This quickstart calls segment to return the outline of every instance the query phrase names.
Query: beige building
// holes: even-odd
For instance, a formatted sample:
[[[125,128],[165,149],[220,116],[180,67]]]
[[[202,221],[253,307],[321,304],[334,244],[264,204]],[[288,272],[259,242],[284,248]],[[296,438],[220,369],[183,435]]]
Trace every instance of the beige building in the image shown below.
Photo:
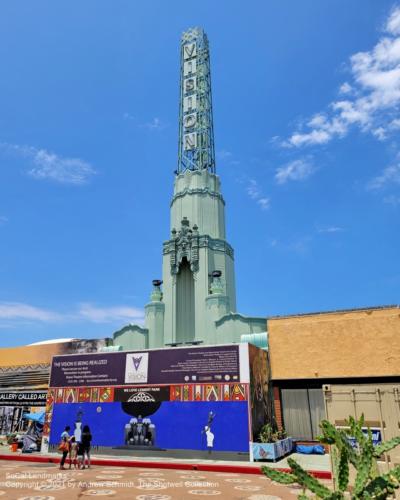
[[[269,349],[277,422],[296,438],[303,440],[313,440],[319,433],[319,421],[326,417],[337,425],[344,425],[346,418],[351,414],[357,417],[364,413],[368,425],[375,429],[382,439],[388,439],[400,433],[400,306],[386,306],[373,308],[268,318]]]

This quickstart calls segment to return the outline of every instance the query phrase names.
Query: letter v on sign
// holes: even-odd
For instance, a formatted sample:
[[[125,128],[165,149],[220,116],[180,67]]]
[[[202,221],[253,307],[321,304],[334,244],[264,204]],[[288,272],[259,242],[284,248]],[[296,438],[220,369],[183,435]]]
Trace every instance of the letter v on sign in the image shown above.
[[[184,51],[184,60],[186,60],[192,57],[196,56],[196,45],[195,43],[192,43],[184,45],[183,49]]]

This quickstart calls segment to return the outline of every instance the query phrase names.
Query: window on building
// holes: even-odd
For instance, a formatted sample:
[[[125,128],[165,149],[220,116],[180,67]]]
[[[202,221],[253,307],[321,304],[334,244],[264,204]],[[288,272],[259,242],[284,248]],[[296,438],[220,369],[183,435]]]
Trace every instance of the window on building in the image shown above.
[[[315,440],[320,433],[319,422],[325,418],[324,397],[323,398],[322,388],[301,388],[299,389],[282,389],[281,392],[283,417],[285,429],[290,436],[296,439],[307,440]]]

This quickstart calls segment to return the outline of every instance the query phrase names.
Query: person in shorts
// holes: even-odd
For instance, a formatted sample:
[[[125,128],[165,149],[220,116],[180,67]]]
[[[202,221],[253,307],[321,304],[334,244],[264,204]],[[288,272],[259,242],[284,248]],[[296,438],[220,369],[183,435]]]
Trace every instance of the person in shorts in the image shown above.
[[[90,452],[92,437],[89,426],[86,424],[83,428],[81,438],[81,442],[83,449],[83,461],[82,468],[85,468],[85,462],[87,463],[87,467],[90,468]]]

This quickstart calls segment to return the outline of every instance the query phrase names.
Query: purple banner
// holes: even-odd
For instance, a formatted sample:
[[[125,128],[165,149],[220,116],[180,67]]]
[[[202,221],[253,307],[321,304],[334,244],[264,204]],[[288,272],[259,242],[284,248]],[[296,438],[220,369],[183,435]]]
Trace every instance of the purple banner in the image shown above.
[[[239,345],[227,345],[225,346],[176,348],[134,352],[99,353],[75,355],[57,356],[53,357],[50,381],[50,387],[108,386],[187,383],[240,382]]]

